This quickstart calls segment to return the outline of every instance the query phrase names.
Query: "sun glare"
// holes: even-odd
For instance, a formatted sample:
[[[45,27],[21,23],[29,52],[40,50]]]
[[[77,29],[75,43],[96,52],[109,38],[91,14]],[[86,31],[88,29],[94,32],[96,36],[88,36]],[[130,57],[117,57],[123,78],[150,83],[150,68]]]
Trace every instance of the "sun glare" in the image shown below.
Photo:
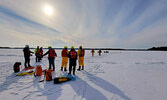
[[[44,10],[45,14],[51,16],[53,13],[53,9],[50,5],[46,5],[44,8]]]

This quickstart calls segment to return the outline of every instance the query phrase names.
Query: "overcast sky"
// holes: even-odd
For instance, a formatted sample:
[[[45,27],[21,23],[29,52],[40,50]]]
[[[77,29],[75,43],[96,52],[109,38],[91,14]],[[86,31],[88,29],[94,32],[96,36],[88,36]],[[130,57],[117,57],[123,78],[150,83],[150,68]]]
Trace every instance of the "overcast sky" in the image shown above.
[[[36,47],[37,45],[47,47],[50,45],[54,47],[63,47],[66,45],[69,47],[73,45],[78,48],[81,44],[84,47],[100,47],[123,48],[148,48],[154,46],[167,46],[167,0],[0,0],[0,46],[22,47],[27,44],[31,47]],[[46,6],[51,8],[46,12]]]

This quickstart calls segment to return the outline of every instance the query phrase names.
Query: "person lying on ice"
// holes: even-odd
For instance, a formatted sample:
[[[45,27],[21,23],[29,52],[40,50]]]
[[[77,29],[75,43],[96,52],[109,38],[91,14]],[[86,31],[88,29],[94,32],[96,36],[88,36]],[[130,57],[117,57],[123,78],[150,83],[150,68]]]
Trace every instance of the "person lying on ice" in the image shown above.
[[[30,54],[34,52],[30,51],[29,46],[30,45],[25,45],[25,48],[23,50],[25,61],[24,65],[26,69],[27,67],[27,63],[29,68],[30,66],[31,68],[30,61],[30,56],[33,54]]]
[[[76,63],[77,57],[77,53],[74,48],[74,46],[71,46],[71,49],[68,55],[69,59],[69,73],[67,74],[71,74],[72,69],[73,67],[73,75],[75,75]]]
[[[44,56],[48,54],[49,65],[49,69],[51,69],[51,65],[53,67],[53,71],[55,71],[55,66],[54,61],[56,56],[57,58],[57,55],[54,49],[50,46],[48,46],[48,50],[49,49],[43,56]]]
[[[63,67],[64,67],[64,71],[67,71],[67,67],[68,59],[68,55],[69,51],[66,49],[69,47],[65,46],[64,47],[64,48],[61,53],[62,59],[61,71],[63,71]]]

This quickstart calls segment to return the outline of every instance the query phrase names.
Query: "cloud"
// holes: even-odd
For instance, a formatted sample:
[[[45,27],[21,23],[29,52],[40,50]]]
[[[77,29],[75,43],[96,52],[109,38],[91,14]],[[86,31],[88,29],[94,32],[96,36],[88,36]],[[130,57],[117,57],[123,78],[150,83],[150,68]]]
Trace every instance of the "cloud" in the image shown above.
[[[33,45],[33,46],[38,44],[47,46],[48,45],[52,45],[56,47],[64,47],[65,44],[69,46],[73,45],[77,48],[80,44],[86,47],[110,47],[141,48],[145,47],[146,48],[155,45],[167,45],[162,42],[167,40],[164,37],[166,33],[165,27],[167,18],[167,1],[165,0],[128,0],[79,0],[69,0],[71,1],[63,0],[55,0],[57,1],[49,0],[30,0],[26,1],[18,0],[13,1],[9,0],[1,0],[0,5],[0,25],[2,40],[9,41],[5,44],[0,45],[23,45],[27,43]],[[43,7],[47,4],[51,5],[54,9],[53,16],[48,16],[43,13]],[[159,41],[157,38],[161,39],[163,41]],[[152,42],[154,38],[156,41]],[[6,39],[10,37],[10,40]],[[26,41],[24,40],[29,39]]]

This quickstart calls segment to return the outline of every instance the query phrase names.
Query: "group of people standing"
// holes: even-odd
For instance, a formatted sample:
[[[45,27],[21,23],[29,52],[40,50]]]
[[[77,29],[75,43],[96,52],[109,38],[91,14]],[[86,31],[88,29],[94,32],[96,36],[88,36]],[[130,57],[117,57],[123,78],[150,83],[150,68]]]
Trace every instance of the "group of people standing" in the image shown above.
[[[36,62],[40,62],[42,59],[43,52],[43,48],[41,46],[40,49],[38,45],[37,47],[34,51],[34,53],[36,57]]]
[[[64,46],[64,48],[61,52],[62,62],[61,66],[61,70],[62,72],[64,67],[64,71],[67,71],[67,67],[68,61],[69,59],[69,71],[68,75],[69,73],[70,75],[73,70],[73,75],[75,75],[75,73],[77,62],[77,60],[78,58],[79,68],[76,70],[81,71],[79,70],[84,70],[84,61],[85,51],[82,47],[81,45],[78,50],[77,52],[74,47],[75,46],[71,46],[71,50],[69,51],[68,52],[68,47],[66,46]],[[52,66],[53,67],[53,71],[55,71],[55,65],[54,60],[55,62],[55,57],[57,57],[57,54],[54,49],[50,46],[49,45],[48,50],[44,55],[43,52],[43,48],[38,46],[37,47],[34,51],[35,52],[30,51],[29,47],[27,44],[24,49],[23,49],[25,61],[25,68],[28,67],[30,67],[30,56],[34,53],[36,57],[36,62],[40,62],[42,60],[43,56],[48,55],[49,64],[49,68],[50,70]]]
[[[92,55],[93,58],[94,56],[95,50],[93,48],[91,51]],[[98,52],[99,56],[101,56],[102,50],[101,52],[101,48]]]
[[[77,62],[77,60],[78,58],[79,68],[76,70],[80,71],[80,70],[84,70],[84,61],[85,51],[82,47],[81,45],[78,50],[77,52],[74,47],[75,46],[71,46],[71,50],[69,52],[66,45],[65,47],[64,45],[64,49],[61,51],[62,61],[61,70],[62,72],[64,67],[64,71],[67,71],[67,66],[68,60],[69,58],[69,73],[67,74],[71,74],[72,70],[73,70],[73,75],[75,75],[75,73]],[[82,69],[81,68],[82,66]]]

